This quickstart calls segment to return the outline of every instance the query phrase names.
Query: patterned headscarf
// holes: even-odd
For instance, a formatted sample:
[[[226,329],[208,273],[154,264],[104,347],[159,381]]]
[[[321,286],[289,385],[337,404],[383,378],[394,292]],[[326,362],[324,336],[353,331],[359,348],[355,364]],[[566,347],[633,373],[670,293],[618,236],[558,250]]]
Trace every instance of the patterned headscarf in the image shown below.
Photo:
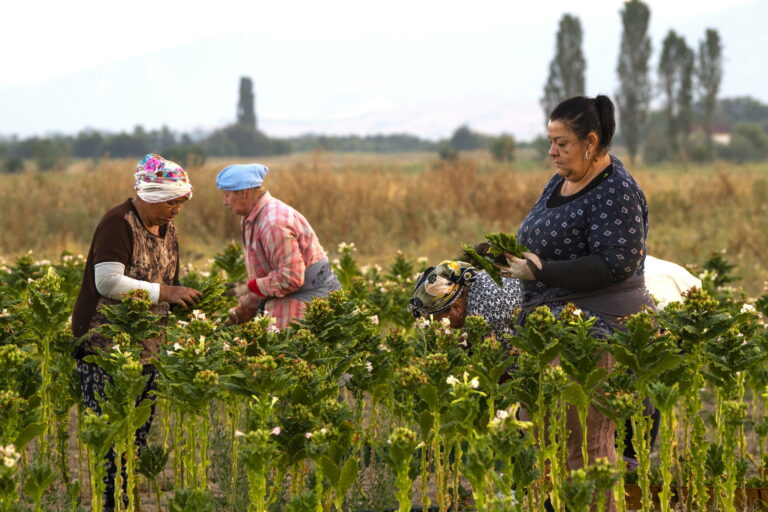
[[[185,197],[192,198],[192,187],[186,171],[177,164],[156,154],[148,154],[138,163],[134,177],[135,181],[134,188],[141,199],[149,203],[159,203]]]
[[[445,260],[436,266],[426,269],[418,279],[414,289],[413,295],[409,302],[409,309],[416,318],[427,315],[440,313],[448,309],[453,302],[459,297],[464,286],[474,281],[477,275],[477,270],[467,263],[460,261]]]

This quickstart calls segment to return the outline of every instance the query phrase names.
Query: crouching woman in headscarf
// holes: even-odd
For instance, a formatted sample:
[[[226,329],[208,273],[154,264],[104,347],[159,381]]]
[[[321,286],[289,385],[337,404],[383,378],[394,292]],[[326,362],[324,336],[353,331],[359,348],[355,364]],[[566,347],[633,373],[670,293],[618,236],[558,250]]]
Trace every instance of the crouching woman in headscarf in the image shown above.
[[[477,270],[469,264],[461,261],[444,260],[436,266],[427,268],[417,280],[412,297],[409,302],[409,309],[415,317],[430,317],[434,320],[449,319],[451,328],[463,328],[467,314],[482,316],[489,326],[489,330],[501,339],[503,334],[513,334],[514,312],[522,302],[521,285],[519,279],[502,278],[502,287],[498,286],[486,272]]]
[[[134,174],[136,197],[131,198],[109,210],[100,221],[95,231],[89,251],[80,292],[73,311],[72,330],[75,337],[85,337],[74,353],[81,382],[85,407],[101,415],[100,400],[104,400],[104,386],[111,379],[102,368],[82,358],[112,348],[112,340],[90,331],[108,322],[99,310],[101,306],[119,304],[123,294],[133,289],[146,290],[152,303],[152,313],[166,317],[172,305],[187,307],[196,303],[200,297],[200,292],[191,288],[179,286],[179,257],[177,233],[172,219],[179,214],[183,203],[192,197],[192,188],[187,173],[179,165],[154,154],[149,154],[140,161]],[[156,371],[151,364],[162,340],[161,336],[141,341],[141,359],[144,374],[149,377],[141,399],[149,398],[150,392],[156,389]],[[105,499],[105,511],[114,509],[114,483],[116,470],[114,451],[109,451]],[[143,447],[152,421],[151,414],[146,423],[136,431],[136,444]]]

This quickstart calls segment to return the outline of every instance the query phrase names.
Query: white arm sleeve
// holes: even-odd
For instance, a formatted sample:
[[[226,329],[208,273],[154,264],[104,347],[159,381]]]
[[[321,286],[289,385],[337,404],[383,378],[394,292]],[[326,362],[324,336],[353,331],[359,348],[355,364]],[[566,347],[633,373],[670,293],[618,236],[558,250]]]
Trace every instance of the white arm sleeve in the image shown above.
[[[116,300],[120,300],[123,294],[132,289],[142,289],[148,291],[150,300],[153,304],[159,303],[160,288],[160,284],[134,279],[124,275],[125,265],[118,262],[102,262],[94,265],[95,279],[96,288],[100,295]]]

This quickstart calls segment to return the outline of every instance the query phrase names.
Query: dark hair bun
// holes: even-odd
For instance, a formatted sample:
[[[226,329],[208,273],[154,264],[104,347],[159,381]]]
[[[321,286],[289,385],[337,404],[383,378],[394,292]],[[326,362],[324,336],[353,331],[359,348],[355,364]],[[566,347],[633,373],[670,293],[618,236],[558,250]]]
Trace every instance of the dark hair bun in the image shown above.
[[[610,146],[615,130],[615,107],[610,98],[604,95],[599,95],[594,98],[579,96],[567,99],[558,105],[552,112],[550,116],[551,121],[560,121],[564,123],[581,139],[586,139],[589,133],[595,132],[599,137],[598,149],[607,150]]]

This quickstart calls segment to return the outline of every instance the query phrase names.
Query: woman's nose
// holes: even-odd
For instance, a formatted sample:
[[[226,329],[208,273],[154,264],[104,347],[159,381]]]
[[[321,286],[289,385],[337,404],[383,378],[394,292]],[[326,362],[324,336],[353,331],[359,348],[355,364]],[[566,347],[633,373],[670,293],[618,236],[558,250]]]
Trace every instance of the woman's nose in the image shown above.
[[[557,154],[557,149],[555,143],[551,144],[548,151],[548,155],[551,156],[556,156]]]

